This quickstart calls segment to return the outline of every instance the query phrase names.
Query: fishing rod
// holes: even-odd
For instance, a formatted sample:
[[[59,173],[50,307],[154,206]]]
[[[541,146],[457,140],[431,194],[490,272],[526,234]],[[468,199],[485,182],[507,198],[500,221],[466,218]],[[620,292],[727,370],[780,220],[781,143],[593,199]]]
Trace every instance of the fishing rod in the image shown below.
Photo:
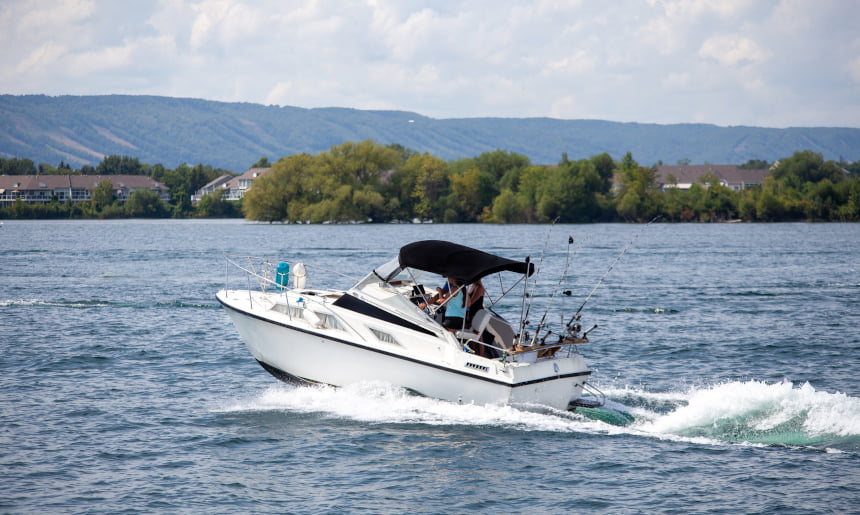
[[[633,245],[640,235],[653,223],[661,217],[659,214],[650,221],[638,232],[634,236],[622,251],[616,258],[607,270],[595,285],[579,308],[565,327],[570,330],[574,322],[580,319],[582,310],[593,295],[614,267]],[[595,328],[596,326],[588,331],[589,332]]]
[[[524,284],[523,305],[521,311],[520,330],[517,341],[522,342],[525,332],[525,328],[529,323],[528,319],[532,302],[531,298],[528,292],[528,276],[530,259],[526,258],[526,279]],[[538,262],[538,266],[535,274],[534,283],[536,288],[541,271],[543,259],[549,244],[550,237],[554,226],[561,217],[556,217],[551,223],[550,227],[547,234],[542,252]],[[526,298],[530,299],[526,304]]]
[[[573,245],[574,241],[573,237],[569,235],[566,256],[566,261],[564,269],[547,305],[543,315],[535,331],[535,334],[531,341],[531,345],[534,345],[537,340],[539,332],[543,329],[547,315],[557,293],[568,272],[571,260],[571,246]],[[542,341],[545,341],[548,336],[553,332],[549,331],[544,337]]]
[[[526,307],[526,298],[528,295],[528,272],[530,268],[530,256],[527,256],[525,260],[526,268],[526,272],[524,275],[525,280],[524,283],[524,290],[522,298],[522,302],[520,316],[520,323],[519,325],[520,329],[517,341],[522,341],[522,337],[524,330],[527,321],[525,317]]]
[[[501,279],[501,275],[497,274],[499,278],[499,287],[502,292],[498,299],[495,300],[492,304],[494,305],[510,293],[523,279],[526,275],[525,274],[514,282],[506,291]]]

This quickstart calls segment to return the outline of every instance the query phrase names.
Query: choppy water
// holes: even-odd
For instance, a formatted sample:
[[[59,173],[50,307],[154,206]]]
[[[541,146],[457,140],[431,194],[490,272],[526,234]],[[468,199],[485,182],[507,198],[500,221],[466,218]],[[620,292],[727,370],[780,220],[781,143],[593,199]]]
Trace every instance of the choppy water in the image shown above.
[[[859,513],[860,501],[860,225],[650,225],[586,225],[546,227],[518,226],[268,226],[229,221],[91,221],[83,222],[6,222],[0,230],[0,414],[0,512],[44,512],[511,513]],[[452,404],[414,396],[386,384],[361,384],[341,389],[292,387],[278,383],[255,363],[213,297],[226,280],[223,252],[299,260],[357,277],[394,255],[396,247],[416,239],[449,239],[513,257],[544,258],[534,312],[541,313],[564,268],[568,235],[574,236],[567,311],[576,309],[619,253],[638,234],[636,242],[585,307],[584,325],[599,324],[584,352],[595,370],[594,381],[610,398],[605,409],[566,412]],[[315,285],[348,285],[341,276],[311,269]]]

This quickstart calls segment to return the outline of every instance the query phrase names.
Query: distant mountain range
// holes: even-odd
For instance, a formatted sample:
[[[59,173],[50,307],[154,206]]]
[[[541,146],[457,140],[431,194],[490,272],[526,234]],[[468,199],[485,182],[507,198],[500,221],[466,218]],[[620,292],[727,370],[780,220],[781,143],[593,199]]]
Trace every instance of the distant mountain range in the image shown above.
[[[426,152],[447,160],[468,157],[499,149],[526,155],[536,164],[555,164],[565,152],[571,160],[607,152],[618,160],[629,150],[641,165],[651,165],[661,161],[669,165],[686,158],[693,164],[742,164],[753,158],[772,161],[806,149],[823,154],[826,159],[860,160],[860,128],[800,128],[722,127],[705,124],[648,124],[542,118],[482,118],[436,119],[409,112],[326,108],[311,109],[152,96],[88,96],[0,95],[0,156],[28,158],[38,163],[58,164],[62,160],[76,168],[84,164],[96,165],[104,155],[125,155],[139,158],[141,162],[173,168],[183,163],[201,163],[242,172],[264,155],[271,161],[296,153],[316,154],[342,142],[370,139],[382,144],[397,143],[415,151]]]

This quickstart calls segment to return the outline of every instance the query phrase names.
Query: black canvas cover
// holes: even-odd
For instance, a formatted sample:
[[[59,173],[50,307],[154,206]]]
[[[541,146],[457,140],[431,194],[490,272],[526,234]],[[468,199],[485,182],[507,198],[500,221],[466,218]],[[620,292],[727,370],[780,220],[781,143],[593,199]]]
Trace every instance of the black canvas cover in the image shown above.
[[[451,242],[438,240],[425,240],[409,244],[401,248],[399,255],[399,262],[402,267],[408,267],[438,274],[447,277],[452,277],[467,284],[473,283],[485,276],[502,271],[508,271],[521,274],[531,274],[534,270],[533,264],[520,261],[515,261]]]

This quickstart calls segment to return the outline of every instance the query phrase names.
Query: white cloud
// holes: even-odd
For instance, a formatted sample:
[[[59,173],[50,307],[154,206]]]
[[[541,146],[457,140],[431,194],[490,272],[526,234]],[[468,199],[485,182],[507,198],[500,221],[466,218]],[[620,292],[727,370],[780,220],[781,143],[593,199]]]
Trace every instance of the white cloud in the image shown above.
[[[222,47],[228,47],[239,43],[253,35],[263,32],[263,23],[264,15],[257,10],[242,3],[232,0],[207,0],[198,4],[192,5],[192,9],[198,13],[191,26],[190,44],[192,48],[199,51],[204,49],[208,44],[216,44]]]
[[[746,11],[754,2],[751,0],[649,0],[649,4],[660,6],[670,18],[683,19],[697,18],[703,16],[717,15],[723,17],[731,17],[736,16]]]
[[[860,85],[860,55],[854,59],[846,64],[846,68],[849,74],[857,85]]]
[[[0,10],[0,91],[13,93],[83,94],[144,93],[285,105],[404,109],[435,117],[506,116],[584,117],[659,123],[699,121],[730,125],[857,125],[860,72],[860,20],[851,2],[788,0],[620,0],[602,3],[576,0],[429,2],[422,0],[308,1],[296,3],[277,0],[140,0],[128,3],[109,0],[3,0]]]
[[[725,35],[717,35],[706,40],[698,51],[698,55],[715,59],[724,65],[731,66],[742,64],[756,63],[764,60],[769,57],[769,53],[761,48],[756,42],[749,38],[734,34],[727,34]]]
[[[41,74],[54,65],[68,51],[65,47],[57,44],[52,41],[48,41],[43,44],[34,50],[24,59],[20,62],[16,68],[16,72],[20,74]]]
[[[565,56],[557,60],[553,60],[547,63],[545,69],[546,76],[555,76],[562,75],[582,76],[594,71],[596,67],[596,59],[584,50],[578,50],[572,55]]]
[[[40,0],[16,4],[14,8],[20,14],[16,25],[19,33],[39,37],[47,35],[53,35],[55,31],[89,18],[96,12],[96,2],[92,0],[63,0],[57,1]]]
[[[692,78],[690,72],[671,72],[663,78],[661,82],[664,87],[668,89],[685,89],[690,86]]]

